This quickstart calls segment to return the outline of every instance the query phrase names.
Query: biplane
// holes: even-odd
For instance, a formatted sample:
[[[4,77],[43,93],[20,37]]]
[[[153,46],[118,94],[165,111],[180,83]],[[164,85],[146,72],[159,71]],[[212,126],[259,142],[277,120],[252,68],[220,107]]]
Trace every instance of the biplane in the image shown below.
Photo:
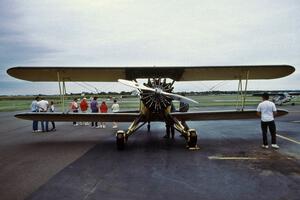
[[[51,66],[43,67],[31,66],[21,67],[14,67],[7,70],[8,75],[19,79],[36,82],[48,82],[46,81],[58,82],[62,105],[64,105],[64,97],[66,93],[65,82],[89,81],[90,82],[119,82],[133,88],[139,90],[141,105],[139,111],[135,112],[105,113],[71,113],[65,112],[49,113],[38,113],[30,112],[17,114],[15,117],[27,120],[52,121],[73,121],[132,122],[127,130],[118,130],[116,133],[116,144],[118,149],[124,149],[129,137],[133,134],[140,128],[147,123],[148,131],[150,128],[150,122],[158,121],[174,125],[175,129],[181,134],[186,141],[186,145],[188,149],[197,149],[197,133],[195,129],[189,127],[185,122],[188,121],[211,120],[223,120],[246,119],[256,118],[256,110],[252,109],[245,109],[245,103],[248,80],[259,79],[274,79],[284,77],[289,75],[295,71],[295,67],[288,65],[247,65],[245,66],[175,66],[115,67],[57,67]],[[176,100],[188,103],[199,103],[192,99],[173,93],[173,84],[177,81],[208,81],[211,80],[238,80],[238,93],[236,110],[204,111],[182,112],[171,112],[172,101]],[[277,116],[281,116],[289,113],[285,110],[278,110]],[[136,79],[146,79],[147,81],[142,84],[137,82]]]

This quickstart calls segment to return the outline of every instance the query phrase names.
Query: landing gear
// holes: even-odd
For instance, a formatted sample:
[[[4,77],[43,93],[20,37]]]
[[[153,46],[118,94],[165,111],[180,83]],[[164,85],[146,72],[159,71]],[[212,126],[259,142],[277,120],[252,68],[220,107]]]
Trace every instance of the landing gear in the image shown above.
[[[124,149],[126,144],[129,137],[130,136],[147,122],[143,122],[140,126],[139,124],[142,120],[144,116],[143,115],[139,115],[132,123],[129,127],[127,131],[119,130],[116,135],[116,142],[117,148],[118,150],[122,150]]]
[[[123,130],[119,130],[116,135],[116,142],[117,148],[118,150],[122,150],[126,147],[125,146],[127,139],[124,131]]]
[[[197,150],[200,148],[197,145],[197,134],[195,129],[190,129],[185,122],[181,122],[176,119],[175,117],[169,116],[173,121],[174,123],[175,129],[180,132],[182,136],[186,139],[187,147],[190,150]]]
[[[195,150],[199,149],[197,145],[197,134],[195,129],[190,129],[188,130],[187,141],[187,148],[190,150]]]

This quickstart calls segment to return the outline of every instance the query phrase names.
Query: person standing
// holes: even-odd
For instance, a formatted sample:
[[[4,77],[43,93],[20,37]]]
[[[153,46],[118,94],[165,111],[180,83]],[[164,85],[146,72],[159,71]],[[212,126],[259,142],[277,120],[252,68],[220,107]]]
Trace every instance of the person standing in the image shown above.
[[[49,111],[51,112],[55,112],[55,108],[53,100],[52,102],[51,100],[50,105]],[[52,128],[50,131],[56,131],[55,123],[56,122],[52,121],[51,120]]]
[[[98,107],[98,103],[97,101],[98,97],[94,97],[90,104],[90,106],[92,113],[97,113],[99,112]],[[101,128],[98,126],[98,122],[97,121],[95,122],[90,123],[92,124],[92,128]]]
[[[78,113],[78,109],[79,107],[77,101],[79,100],[76,98],[74,98],[70,105],[70,110],[74,113]],[[78,126],[77,122],[73,122],[73,126]]]
[[[116,99],[114,99],[114,103],[113,103],[111,108],[113,113],[114,113],[118,112],[120,108],[119,109],[119,104],[118,104]],[[116,122],[113,122],[113,127],[111,128],[117,128],[118,127]]]
[[[107,113],[108,109],[107,105],[106,104],[105,100],[103,100],[99,108],[99,111],[102,113]],[[100,128],[106,128],[106,126],[105,122],[100,122]]]
[[[44,100],[44,97],[41,97],[41,100],[37,103],[39,108],[39,112],[47,112],[49,107],[49,105],[48,101]],[[48,126],[48,121],[41,121],[42,131],[42,132],[46,132],[44,131],[48,132],[49,131]]]
[[[88,106],[87,99],[84,97],[80,103],[80,108],[82,113],[86,113],[88,109]],[[89,125],[88,122],[81,122],[81,125]]]
[[[39,112],[38,102],[40,99],[41,98],[37,97],[32,101],[31,106],[31,112]],[[33,131],[33,133],[40,132],[40,130],[38,130],[38,121],[33,121],[32,127],[33,129],[32,133]]]
[[[263,148],[267,149],[268,147],[267,132],[269,128],[269,130],[271,134],[271,147],[276,149],[280,148],[279,147],[276,142],[276,126],[274,120],[274,116],[277,114],[277,110],[275,105],[273,102],[269,101],[269,94],[267,93],[263,93],[262,98],[262,102],[260,103],[259,104],[257,108],[257,114],[260,118],[261,116],[261,127],[263,139],[263,143],[262,148]]]
[[[174,123],[172,119],[167,119],[166,122],[166,135],[162,137],[164,138],[167,139],[171,138],[170,137],[170,132],[172,136],[172,139],[174,139],[175,133]],[[172,101],[170,110],[171,114],[172,112],[176,112],[176,109],[173,103]]]

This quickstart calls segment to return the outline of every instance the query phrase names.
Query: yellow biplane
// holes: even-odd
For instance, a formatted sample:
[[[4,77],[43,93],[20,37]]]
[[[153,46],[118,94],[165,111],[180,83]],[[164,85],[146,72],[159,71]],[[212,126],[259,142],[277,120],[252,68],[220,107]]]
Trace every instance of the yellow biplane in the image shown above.
[[[150,128],[150,122],[155,121],[159,121],[174,125],[175,129],[185,138],[188,149],[197,149],[197,134],[195,129],[190,129],[184,121],[247,119],[256,118],[256,110],[248,110],[244,109],[248,80],[257,79],[272,79],[284,77],[289,75],[295,71],[295,67],[288,65],[250,65],[248,66],[168,66],[160,67],[156,66],[152,67],[147,66],[143,67],[56,67],[52,66],[42,67],[14,67],[7,70],[9,75],[19,79],[36,82],[58,81],[61,98],[64,106],[64,96],[66,92],[65,82],[87,81],[94,82],[98,81],[103,82],[119,82],[139,90],[141,103],[140,110],[136,112],[104,113],[70,113],[66,112],[48,113],[38,113],[28,112],[15,115],[18,118],[29,120],[54,121],[73,121],[132,122],[127,131],[119,130],[116,134],[116,143],[118,149],[124,149],[128,139],[131,135],[148,122],[148,131]],[[174,81],[202,81],[212,80],[238,80],[239,106],[236,110],[178,112],[171,112],[172,101],[177,100],[187,103],[199,103],[191,99],[174,93],[172,94]],[[139,78],[149,79],[144,84],[140,84],[135,80]],[[278,117],[288,113],[286,110],[278,110]]]

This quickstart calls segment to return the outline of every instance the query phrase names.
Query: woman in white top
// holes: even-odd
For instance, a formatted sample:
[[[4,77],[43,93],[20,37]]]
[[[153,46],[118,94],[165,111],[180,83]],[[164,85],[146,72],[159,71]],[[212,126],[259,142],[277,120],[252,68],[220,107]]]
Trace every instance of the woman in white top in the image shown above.
[[[118,112],[120,108],[119,109],[119,104],[118,104],[116,99],[114,99],[114,102],[111,108],[113,113]],[[117,128],[118,127],[116,122],[113,122],[113,127],[111,128]]]

